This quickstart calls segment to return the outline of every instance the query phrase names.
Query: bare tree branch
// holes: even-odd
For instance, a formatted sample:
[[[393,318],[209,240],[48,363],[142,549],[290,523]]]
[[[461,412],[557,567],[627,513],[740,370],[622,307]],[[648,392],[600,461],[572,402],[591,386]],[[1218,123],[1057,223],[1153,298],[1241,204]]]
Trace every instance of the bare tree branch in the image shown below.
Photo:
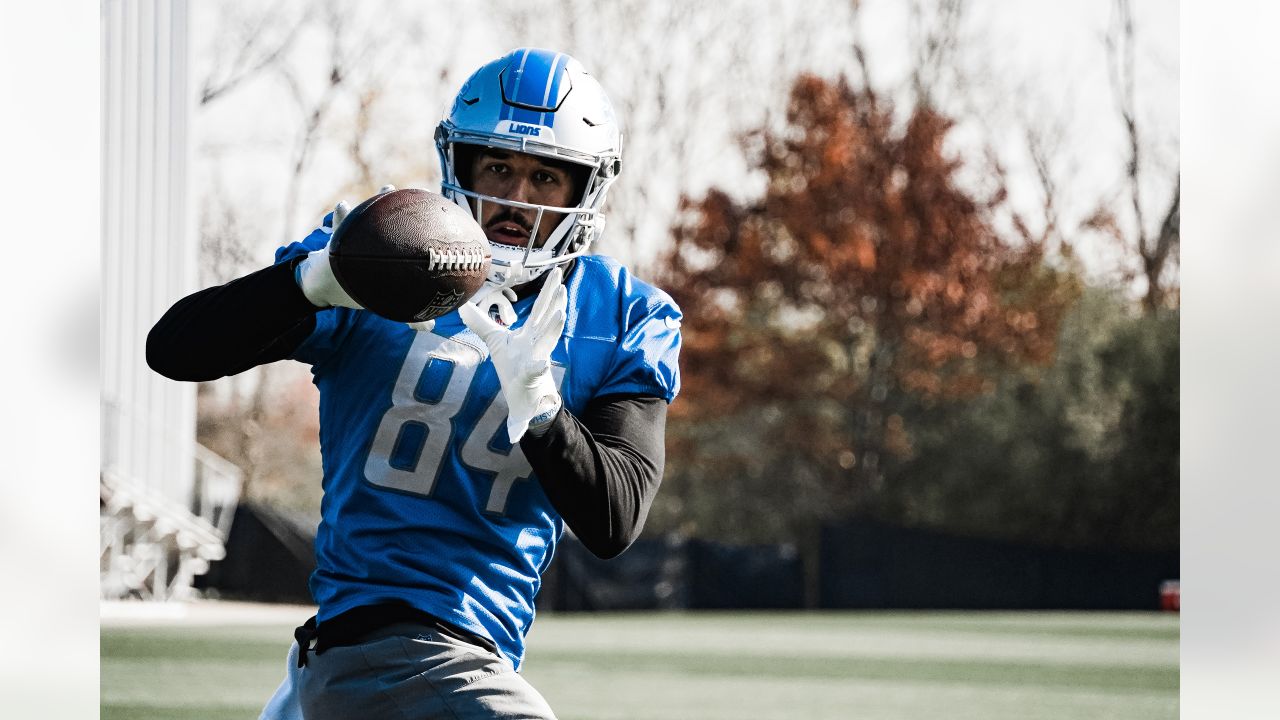
[[[1142,149],[1142,139],[1138,121],[1135,87],[1135,30],[1130,0],[1115,0],[1112,26],[1105,38],[1112,87],[1125,132],[1129,157],[1126,168],[1127,193],[1134,220],[1132,237],[1147,285],[1143,301],[1144,309],[1151,311],[1163,305],[1168,291],[1164,277],[1167,264],[1179,241],[1180,193],[1180,180],[1176,181],[1172,199],[1164,217],[1159,234],[1154,237],[1148,230],[1142,194],[1142,182],[1145,171]]]
[[[1057,202],[1060,192],[1053,175],[1051,164],[1056,151],[1057,143],[1047,138],[1044,131],[1035,129],[1028,124],[1025,131],[1027,149],[1031,159],[1042,194],[1043,231],[1033,241],[1048,250],[1060,250],[1063,240],[1059,226],[1060,218]]]
[[[222,97],[242,84],[280,61],[292,47],[302,27],[308,22],[310,13],[306,10],[289,25],[282,38],[275,38],[265,31],[267,27],[280,23],[284,14],[281,4],[277,3],[260,16],[257,20],[241,30],[241,40],[227,69],[220,73],[217,68],[202,82],[199,104],[206,105]],[[263,47],[270,39],[275,41],[269,46]],[[233,20],[224,20],[229,24]]]
[[[321,19],[328,35],[329,61],[323,88],[314,100],[308,100],[295,71],[283,66],[279,70],[303,116],[302,130],[298,138],[286,192],[282,238],[287,242],[294,237],[293,222],[300,196],[301,184],[319,140],[322,127],[329,117],[340,92],[351,80],[369,69],[371,59],[377,55],[379,45],[360,41],[354,51],[344,39],[344,29],[351,20],[350,10],[336,3],[325,5]]]
[[[937,105],[937,95],[944,74],[955,67],[955,55],[958,48],[959,25],[965,10],[965,0],[940,0],[932,4],[932,12],[927,12],[919,0],[912,0],[909,13],[915,57],[911,80],[918,104],[933,107]]]
[[[229,198],[220,172],[214,172],[214,178],[201,204],[201,216],[199,227],[201,260],[199,266],[201,287],[223,284],[240,275],[253,266],[255,258],[243,221],[243,217],[233,200]]]
[[[1180,244],[1180,176],[1175,182],[1174,192],[1170,205],[1165,214],[1153,251],[1148,255],[1144,254],[1145,270],[1149,279],[1154,278],[1162,282],[1149,284],[1147,294],[1144,298],[1144,305],[1148,311],[1154,310],[1164,302],[1169,289],[1163,282],[1162,274],[1171,263],[1175,262]]]
[[[1131,204],[1135,214],[1138,248],[1144,257],[1148,255],[1148,236],[1145,229],[1139,179],[1142,171],[1141,151],[1136,114],[1134,71],[1134,30],[1131,7],[1128,0],[1116,0],[1116,26],[1107,37],[1107,42],[1113,90],[1116,95],[1116,101],[1127,135],[1129,158],[1127,169]]]
[[[358,175],[357,183],[363,187],[371,187],[374,183],[372,164],[367,156],[366,146],[370,133],[374,108],[381,96],[381,90],[376,88],[363,88],[358,95],[355,122],[348,145],[348,154],[356,167]]]
[[[852,31],[852,52],[861,76],[862,86],[869,91],[874,87],[861,31],[861,0],[850,0],[851,4]],[[877,112],[875,93],[869,93],[868,98],[870,105],[869,110],[873,113]]]

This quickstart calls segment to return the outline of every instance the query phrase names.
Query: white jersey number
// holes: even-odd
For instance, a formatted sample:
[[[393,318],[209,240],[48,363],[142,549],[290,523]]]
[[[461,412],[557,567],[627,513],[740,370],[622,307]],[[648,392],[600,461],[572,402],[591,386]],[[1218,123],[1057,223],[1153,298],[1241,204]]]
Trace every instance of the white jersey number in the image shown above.
[[[418,332],[398,376],[392,395],[392,404],[379,423],[364,470],[365,478],[373,485],[428,497],[433,493],[449,447],[457,430],[454,421],[469,393],[479,365],[487,359],[487,355],[473,346],[429,332]],[[509,494],[515,483],[529,478],[533,470],[517,444],[504,452],[492,447],[489,442],[500,429],[504,432],[508,409],[504,395],[499,390],[458,450],[461,461],[471,468],[494,476],[484,511],[504,515]],[[411,462],[392,465],[393,455],[408,431],[425,433],[420,452]],[[422,376],[428,371],[448,373],[448,378],[437,398],[423,398],[416,393]],[[563,381],[564,367],[552,366],[557,387]]]

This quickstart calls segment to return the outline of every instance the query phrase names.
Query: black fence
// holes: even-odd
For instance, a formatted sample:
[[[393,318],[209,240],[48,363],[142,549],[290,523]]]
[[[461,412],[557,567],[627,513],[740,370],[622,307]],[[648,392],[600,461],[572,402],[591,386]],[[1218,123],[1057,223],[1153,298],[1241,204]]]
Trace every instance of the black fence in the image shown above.
[[[821,608],[878,609],[1158,609],[1160,582],[1179,577],[1179,553],[1104,552],[1045,548],[851,520],[822,529],[812,603]],[[673,537],[639,540],[622,555],[609,561],[599,560],[572,537],[564,537],[537,599],[539,609],[561,611],[688,609],[782,609],[806,607],[805,570],[799,553],[793,545],[735,545]],[[313,568],[314,525],[262,506],[243,504],[237,509],[225,560],[214,564],[196,585],[227,598],[274,602],[311,603],[306,580]]]
[[[547,574],[538,598],[539,608],[566,611],[667,609],[775,609],[804,607],[804,571],[798,554],[791,545],[728,545],[701,540],[675,538],[641,539],[619,557],[607,561],[596,558],[578,541],[565,537]]]
[[[1179,577],[1179,552],[1086,551],[1039,547],[859,521],[826,527],[821,534],[819,606],[826,608],[1148,610],[1160,608],[1159,583]]]
[[[236,509],[223,560],[211,563],[209,572],[196,578],[195,587],[223,598],[263,602],[311,604],[312,600],[308,587],[308,577],[315,567],[314,552],[315,524],[266,506],[242,502]]]

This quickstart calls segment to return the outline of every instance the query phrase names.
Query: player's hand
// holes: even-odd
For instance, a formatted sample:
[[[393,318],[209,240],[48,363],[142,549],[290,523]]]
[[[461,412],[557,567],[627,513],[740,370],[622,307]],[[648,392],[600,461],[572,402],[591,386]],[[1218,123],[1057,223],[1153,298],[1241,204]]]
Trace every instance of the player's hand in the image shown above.
[[[322,249],[311,252],[295,269],[295,280],[308,300],[318,307],[345,307],[355,309],[364,309],[339,285],[330,263],[329,251],[333,236]],[[332,228],[335,233],[350,211],[347,201],[339,201],[335,206],[332,219]],[[384,185],[376,195],[380,195],[394,190],[394,185]]]
[[[507,431],[511,442],[516,444],[528,429],[539,430],[549,425],[563,404],[551,373],[550,355],[563,333],[566,316],[567,292],[561,281],[563,271],[558,266],[549,272],[525,324],[514,332],[491,319],[488,314],[469,302],[457,310],[465,324],[486,343],[508,405]]]

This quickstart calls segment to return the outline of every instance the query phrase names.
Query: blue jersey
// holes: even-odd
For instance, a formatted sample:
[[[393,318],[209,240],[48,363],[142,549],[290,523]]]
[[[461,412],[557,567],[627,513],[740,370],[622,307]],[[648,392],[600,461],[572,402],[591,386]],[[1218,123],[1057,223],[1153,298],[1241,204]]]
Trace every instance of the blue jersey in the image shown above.
[[[317,568],[309,582],[320,622],[358,606],[390,601],[403,602],[491,640],[519,668],[534,615],[534,599],[565,524],[548,500],[521,450],[509,442],[505,426],[507,406],[485,344],[465,327],[456,311],[437,320],[433,332],[419,332],[366,311],[335,308],[317,312],[315,329],[291,356],[310,365],[320,396],[320,437],[323,465],[322,519],[316,540]],[[601,256],[579,257],[566,281],[568,309],[565,331],[552,354],[553,373],[567,409],[578,415],[594,397],[619,393],[652,395],[672,401],[679,389],[680,310],[667,294],[634,277],[615,260]],[[277,263],[325,246],[330,232],[327,226],[277,252]],[[515,303],[519,327],[526,320],[535,295]]]

